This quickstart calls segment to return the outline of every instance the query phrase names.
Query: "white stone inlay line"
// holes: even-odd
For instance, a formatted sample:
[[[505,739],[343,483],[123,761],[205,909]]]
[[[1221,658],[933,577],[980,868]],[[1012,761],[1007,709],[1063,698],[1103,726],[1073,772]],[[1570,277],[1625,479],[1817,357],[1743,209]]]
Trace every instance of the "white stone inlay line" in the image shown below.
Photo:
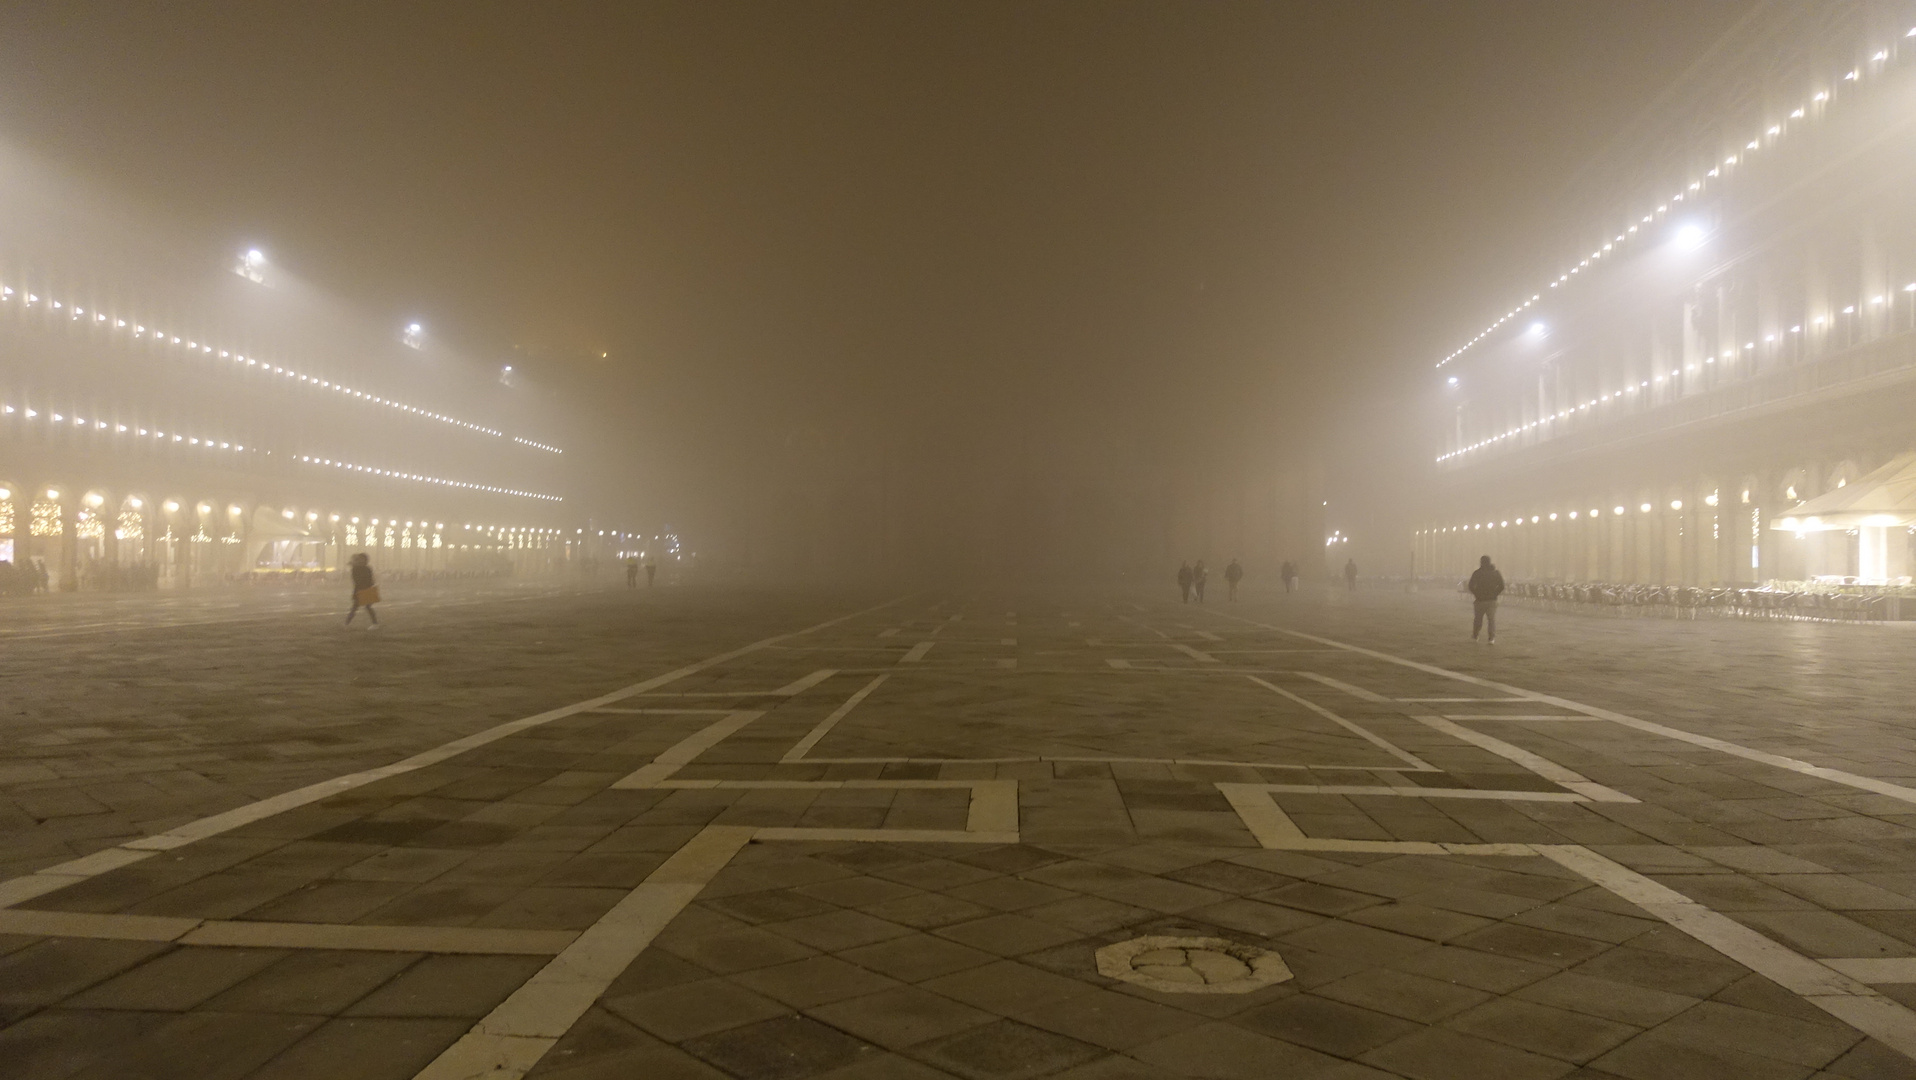
[[[1532,691],[1374,650],[1229,614],[1215,613],[1219,616],[1432,674],[1511,695],[1516,698],[1559,707],[1631,728],[1795,772],[1916,804],[1916,788],[1823,766],[1679,729],[1552,695]]]
[[[927,640],[916,643],[901,657],[899,663],[914,663],[921,662],[934,645],[934,641]]]
[[[825,681],[837,673],[834,669],[819,669],[783,687],[777,689],[772,693],[781,696],[796,696],[813,687]]]
[[[735,711],[727,708],[640,708],[603,707],[591,711],[597,713],[634,715],[722,715]]]
[[[1205,663],[1220,663],[1216,657],[1187,645],[1175,642],[1169,642],[1168,647],[1181,652],[1197,661]]]
[[[1916,1059],[1916,1012],[1876,992],[1844,967],[1886,963],[1877,973],[1916,974],[1916,961],[1837,960],[1820,962],[1804,956],[1742,924],[1580,845],[1474,844],[1352,840],[1307,837],[1271,798],[1266,785],[1220,783],[1216,784],[1261,846],[1272,849],[1390,854],[1539,856],[1550,859],[1708,946],[1737,963],[1795,993],[1809,1003],[1909,1057]]]
[[[190,918],[14,909],[0,910],[0,933],[24,936],[174,942],[182,945],[363,951],[520,955],[550,955],[560,952],[578,936],[575,932],[494,928],[364,925],[206,920]]]
[[[1404,715],[1460,741],[1467,742],[1513,762],[1546,779],[1598,802],[1637,803],[1638,799],[1590,780],[1576,772],[1528,750],[1480,732],[1465,728],[1438,715],[1415,711],[1405,711]],[[1368,690],[1325,676],[1308,672],[1296,672],[1301,676],[1342,691],[1363,700],[1395,705],[1393,700]]]
[[[1899,984],[1916,983],[1916,958],[1902,957],[1871,957],[1867,958],[1824,958],[1821,963],[1849,977],[1866,984]]]
[[[1488,799],[1509,801],[1589,802],[1589,797],[1577,793],[1516,790],[1496,790],[1461,788],[1432,788],[1416,786],[1348,785],[1302,785],[1267,784],[1254,786],[1276,793],[1398,796],[1402,797]]]
[[[1520,844],[1323,839],[1306,836],[1272,798],[1269,789],[1272,785],[1217,782],[1216,786],[1231,804],[1249,830],[1263,847],[1273,849],[1359,852],[1385,854],[1477,854],[1486,855],[1531,854],[1529,846]],[[1379,793],[1414,795],[1416,789],[1381,789]],[[1506,793],[1485,792],[1485,797],[1496,798]]]
[[[387,765],[312,784],[144,837],[27,875],[0,883],[0,908],[9,907],[145,858],[391,777],[414,771],[543,724],[607,706],[790,639],[810,634],[891,606],[906,597],[896,598],[798,630],[769,637],[587,700],[498,725]]]
[[[736,711],[696,732],[657,755],[653,761],[610,785],[614,790],[650,787],[668,778],[710,748],[753,721],[764,715],[762,711]]]
[[[752,827],[708,825],[569,946],[423,1070],[414,1080],[514,1080],[529,1071],[609,986],[756,833]]]
[[[1916,1058],[1916,1013],[1830,965],[1810,959],[1752,929],[1582,846],[1536,845],[1536,853],[1574,871],[1846,1023],[1911,1058]]]
[[[1436,767],[1355,723],[1318,704],[1280,687],[1260,677],[1247,675],[1250,681],[1267,689],[1348,730],[1409,765],[1417,771],[1439,771]]]
[[[1539,714],[1444,714],[1445,719],[1456,721],[1473,721],[1558,722],[1601,723],[1597,718],[1583,715]]]
[[[781,758],[781,763],[790,763],[800,761],[842,720],[889,677],[888,673],[881,673],[855,692],[809,732]]]

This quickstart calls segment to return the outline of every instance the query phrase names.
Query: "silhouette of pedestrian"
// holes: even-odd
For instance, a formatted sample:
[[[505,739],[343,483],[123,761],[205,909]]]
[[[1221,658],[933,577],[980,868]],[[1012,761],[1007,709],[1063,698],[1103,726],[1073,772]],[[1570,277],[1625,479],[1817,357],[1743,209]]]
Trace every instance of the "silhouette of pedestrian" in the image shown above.
[[[1343,574],[1349,591],[1355,591],[1357,586],[1358,570],[1353,558],[1352,559],[1347,561]]]
[[[1208,568],[1203,560],[1197,560],[1193,570],[1193,589],[1197,603],[1204,604],[1205,591],[1208,580]]]
[[[370,629],[377,629],[379,624],[374,606],[381,599],[367,553],[354,554],[350,562],[350,572],[353,589],[351,609],[345,620],[345,625],[350,625],[358,610],[363,606],[366,610],[371,621]]]
[[[1225,579],[1227,583],[1227,598],[1228,602],[1234,602],[1239,583],[1243,577],[1243,569],[1239,561],[1235,557],[1225,570]]]
[[[1190,564],[1182,564],[1177,574],[1177,581],[1181,591],[1182,602],[1188,604],[1190,600],[1194,581],[1194,573]]]
[[[626,573],[626,581],[628,589],[635,589],[640,566],[639,560],[635,557],[627,560],[625,567]]]
[[[1293,592],[1299,576],[1298,571],[1294,563],[1288,560],[1283,563],[1280,571],[1286,593]]]
[[[654,580],[657,570],[657,566],[655,561],[648,561],[644,567],[646,576],[647,585],[650,589],[654,584]]]
[[[1506,587],[1504,579],[1488,554],[1481,556],[1479,568],[1469,578],[1468,588],[1473,596],[1473,612],[1472,641],[1476,640],[1479,630],[1488,627],[1487,643],[1494,644],[1496,640],[1496,614],[1499,597]]]

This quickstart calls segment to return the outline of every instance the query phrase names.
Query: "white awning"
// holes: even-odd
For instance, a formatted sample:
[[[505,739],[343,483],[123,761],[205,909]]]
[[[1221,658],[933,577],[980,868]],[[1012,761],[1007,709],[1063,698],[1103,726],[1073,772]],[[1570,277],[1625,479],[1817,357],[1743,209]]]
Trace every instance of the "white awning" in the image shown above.
[[[330,541],[328,536],[314,534],[303,527],[305,523],[297,519],[286,519],[282,515],[269,512],[263,506],[255,511],[251,524],[251,540],[287,540],[324,543]]]
[[[1772,523],[1772,529],[1800,533],[1850,529],[1865,526],[1898,527],[1916,525],[1916,450],[1898,456],[1862,478],[1793,507]]]

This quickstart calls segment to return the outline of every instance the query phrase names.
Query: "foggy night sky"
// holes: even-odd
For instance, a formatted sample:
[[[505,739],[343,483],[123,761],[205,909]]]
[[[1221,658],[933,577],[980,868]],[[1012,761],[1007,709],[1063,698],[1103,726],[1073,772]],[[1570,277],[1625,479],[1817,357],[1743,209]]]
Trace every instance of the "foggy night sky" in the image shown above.
[[[1462,3],[125,4],[10,4],[0,48],[0,152],[40,160],[172,220],[219,265],[247,243],[383,320],[419,317],[476,358],[523,364],[533,378],[572,394],[616,468],[603,476],[609,504],[719,540],[765,500],[768,477],[880,461],[932,531],[959,529],[1006,475],[1080,477],[1102,470],[1119,487],[1147,461],[1199,488],[1313,442],[1322,451],[1344,530],[1399,549],[1406,492],[1434,441],[1413,419],[1436,386],[1429,365],[1534,287],[1564,254],[1555,241],[1602,209],[1563,202],[1563,184],[1751,5],[1728,0]],[[1071,550],[1088,526],[1064,524],[1057,535],[1012,541]]]

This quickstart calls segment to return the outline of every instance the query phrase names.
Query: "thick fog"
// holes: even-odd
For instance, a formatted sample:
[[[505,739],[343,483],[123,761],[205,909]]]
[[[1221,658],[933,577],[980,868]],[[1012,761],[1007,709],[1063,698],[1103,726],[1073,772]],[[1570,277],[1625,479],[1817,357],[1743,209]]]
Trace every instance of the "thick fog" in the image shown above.
[[[554,475],[575,518],[686,536],[710,572],[797,579],[857,576],[1073,580],[1168,575],[1181,559],[1242,560],[1255,576],[1290,558],[1319,573],[1331,529],[1354,538],[1340,551],[1379,573],[1401,572],[1432,446],[1432,365],[1552,264],[1575,177],[1746,4],[1642,0],[1600,4],[1167,4],[123,5],[74,2],[15,7],[0,53],[0,128],[12,259],[278,335],[275,344],[369,364],[445,408],[505,409],[569,447]],[[224,294],[234,252],[266,248],[281,279],[269,308]],[[429,349],[396,351],[390,331],[415,318],[429,327]]]

